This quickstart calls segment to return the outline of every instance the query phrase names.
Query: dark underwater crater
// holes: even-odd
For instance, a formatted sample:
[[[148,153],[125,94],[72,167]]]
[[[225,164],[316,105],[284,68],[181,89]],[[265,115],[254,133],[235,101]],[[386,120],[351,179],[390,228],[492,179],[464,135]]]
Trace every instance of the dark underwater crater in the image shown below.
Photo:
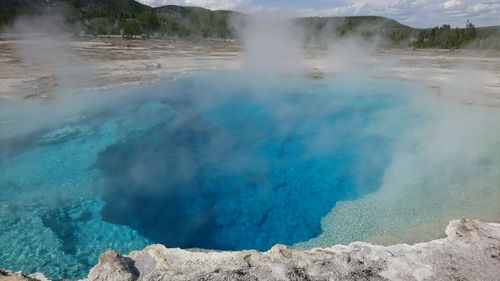
[[[97,165],[105,180],[99,191],[106,203],[101,215],[107,222],[129,226],[152,241],[172,247],[229,250],[253,249],[266,250],[278,243],[290,245],[310,239],[321,233],[321,219],[341,200],[354,199],[374,191],[380,186],[384,171],[390,160],[392,149],[392,140],[365,129],[374,114],[401,101],[383,88],[366,95],[342,91],[347,88],[331,88],[306,84],[294,88],[264,87],[254,88],[228,83],[224,86],[202,79],[177,82],[178,88],[169,89],[176,95],[155,99],[164,105],[169,117],[147,129],[129,134],[121,141],[110,146],[99,155]]]

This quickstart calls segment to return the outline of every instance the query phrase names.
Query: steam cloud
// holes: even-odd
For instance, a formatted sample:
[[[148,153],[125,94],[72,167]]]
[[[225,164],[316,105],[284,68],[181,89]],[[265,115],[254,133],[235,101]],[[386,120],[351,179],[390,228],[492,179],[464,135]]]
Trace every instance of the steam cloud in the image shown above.
[[[322,235],[298,246],[323,246],[338,242],[344,243],[359,239],[385,242],[422,240],[436,235],[436,229],[441,229],[447,220],[462,216],[476,216],[498,221],[500,192],[497,187],[500,180],[500,112],[487,101],[484,92],[491,84],[491,72],[482,71],[475,66],[457,65],[451,73],[428,73],[414,72],[411,79],[421,83],[435,85],[439,90],[422,87],[422,92],[412,99],[411,109],[429,121],[395,140],[396,148],[378,191],[359,200],[340,203],[322,220]],[[396,58],[391,61],[380,61],[378,54],[381,39],[369,44],[358,36],[325,39],[318,44],[322,48],[304,49],[304,35],[286,16],[260,15],[238,28],[246,49],[241,71],[243,75],[279,76],[276,81],[293,84],[295,78],[317,69],[325,74],[353,80],[392,73],[392,66],[404,64]],[[14,135],[10,130],[27,135],[69,116],[118,107],[135,98],[131,94],[124,99],[117,94],[107,96],[73,96],[66,93],[80,86],[90,72],[66,47],[67,42],[45,36],[35,40],[31,37],[18,43],[16,50],[28,66],[47,65],[55,71],[57,98],[44,104],[28,105],[15,111],[3,111],[15,122],[2,131],[3,137]],[[270,90],[264,96],[260,90],[273,79],[261,79],[251,86],[250,98],[269,104],[281,126],[276,130],[282,134],[292,131],[295,118],[319,118],[330,113],[329,109],[343,106],[334,100],[320,106],[306,102],[294,106],[275,104],[276,98]],[[341,128],[325,126],[320,134],[308,143],[311,154],[317,154],[339,143],[327,132]],[[187,101],[194,112],[183,112],[194,115],[211,107],[224,103],[228,97],[201,97]],[[58,24],[20,21],[14,27],[14,31],[32,31],[35,26],[45,26],[51,29]],[[213,149],[207,155],[217,155],[221,146],[234,145],[221,134],[213,141]],[[187,165],[177,167],[181,176],[192,178],[191,162],[180,162]],[[386,137],[393,137],[387,124],[379,124],[373,131]],[[138,166],[132,178],[143,180],[144,172]],[[53,52],[68,52],[64,59],[54,60]],[[359,167],[359,171],[372,171],[371,166]],[[184,124],[182,118],[177,120],[180,127]],[[153,95],[164,96],[172,93],[158,93]],[[2,151],[10,150],[10,146],[3,146]],[[237,85],[233,88],[236,94],[239,90]],[[437,81],[436,76],[445,76]]]

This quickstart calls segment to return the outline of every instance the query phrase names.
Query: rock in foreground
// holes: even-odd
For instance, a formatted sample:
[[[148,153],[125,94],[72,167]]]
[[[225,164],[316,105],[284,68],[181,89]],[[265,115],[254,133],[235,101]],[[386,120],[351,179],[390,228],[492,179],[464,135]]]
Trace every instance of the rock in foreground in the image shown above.
[[[109,251],[101,255],[99,262],[91,271],[85,281],[159,281],[182,280],[415,280],[419,281],[430,280],[467,280],[496,281],[500,280],[500,224],[465,219],[451,221],[446,230],[447,238],[412,245],[378,246],[360,242],[353,243],[346,246],[338,245],[327,248],[304,251],[292,249],[279,245],[264,253],[253,251],[229,252],[196,252],[177,249],[168,249],[161,245],[152,245],[141,251],[136,251],[127,256],[123,256],[113,251]],[[0,280],[17,281],[29,281],[42,280],[44,276],[38,275],[27,276],[0,271]]]
[[[477,220],[455,220],[450,223],[446,230],[447,238],[414,245],[397,245],[386,247],[357,242],[346,246],[339,245],[327,248],[307,251],[295,250],[279,245],[264,253],[253,251],[231,252],[195,252],[178,249],[168,249],[161,245],[152,245],[141,251],[132,252],[127,258],[110,251],[102,255],[98,264],[90,272],[88,281],[118,281],[203,280],[420,280],[467,280],[498,281],[500,277],[500,224],[488,223]]]
[[[12,273],[8,271],[0,269],[0,280],[3,281],[50,281],[42,274],[38,273],[28,276],[21,273]]]

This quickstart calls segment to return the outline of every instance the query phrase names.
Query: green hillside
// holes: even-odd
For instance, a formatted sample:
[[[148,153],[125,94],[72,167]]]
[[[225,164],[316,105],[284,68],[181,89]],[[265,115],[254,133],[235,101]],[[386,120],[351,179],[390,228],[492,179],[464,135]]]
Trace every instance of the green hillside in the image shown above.
[[[86,33],[95,35],[102,34],[119,34],[123,33],[126,36],[140,35],[144,34],[149,35],[153,33],[163,36],[192,37],[203,37],[230,38],[232,34],[228,24],[228,19],[231,14],[238,14],[230,11],[213,11],[196,7],[186,7],[169,5],[157,8],[153,8],[143,5],[131,0],[112,0],[108,1],[98,0],[69,0],[70,8],[73,12],[74,18],[83,20]]]
[[[66,5],[66,1],[57,1],[35,0],[0,0],[0,27],[4,26],[12,22],[17,16],[22,15],[33,15],[38,14],[42,11],[50,12],[54,10],[58,10],[57,11],[65,9]]]
[[[156,33],[165,36],[192,37],[205,37],[228,38],[234,36],[228,23],[230,16],[243,16],[239,13],[228,11],[213,11],[196,7],[186,7],[169,5],[157,8],[152,8],[132,0],[0,0],[0,27],[10,24],[20,15],[39,15],[46,14],[51,15],[57,12],[63,14],[75,33],[85,33],[95,35],[110,35],[123,33],[128,36]]]
[[[409,44],[411,39],[418,33],[418,30],[401,24],[394,20],[388,18],[375,16],[353,16],[351,17],[315,17],[301,18],[296,20],[296,24],[303,29],[306,43],[313,44],[316,42],[322,42],[324,38],[332,38],[353,35],[357,35],[367,40],[379,40],[383,44],[394,46],[405,46]]]
[[[213,11],[197,7],[187,7],[170,5],[156,8],[149,7],[132,0],[0,0],[0,27],[7,26],[15,20],[19,15],[62,14],[68,26],[67,31],[77,34],[104,35],[116,35],[121,34],[126,37],[141,36],[175,37],[196,39],[201,38],[236,38],[236,33],[231,27],[230,20],[245,21],[246,15],[231,11]],[[375,41],[385,47],[446,48],[450,49],[463,48],[493,48],[500,49],[500,26],[476,28],[472,23],[468,23],[464,28],[452,28],[448,25],[426,29],[417,29],[399,23],[389,18],[373,16],[357,16],[353,17],[313,17],[301,18],[293,20],[297,28],[301,30],[306,44],[315,45],[325,43],[325,39],[349,36],[357,36],[370,41]]]
[[[231,17],[244,17],[244,15],[240,13],[229,11],[213,11],[197,7],[188,7],[169,5],[153,9],[155,12],[159,20],[157,31],[161,34],[169,36],[192,37],[215,38],[230,38],[234,37],[234,31],[229,23]]]

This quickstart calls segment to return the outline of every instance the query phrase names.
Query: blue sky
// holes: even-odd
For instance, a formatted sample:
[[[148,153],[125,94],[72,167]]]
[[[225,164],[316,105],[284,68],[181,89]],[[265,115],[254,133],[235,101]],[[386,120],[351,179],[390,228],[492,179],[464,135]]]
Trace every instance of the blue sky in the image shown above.
[[[199,6],[211,9],[230,9],[250,13],[264,10],[281,11],[297,16],[340,16],[363,15],[376,15],[389,17],[415,27],[428,27],[447,23],[453,26],[464,26],[468,19],[477,26],[500,25],[500,0],[391,0],[387,1],[371,0],[354,1],[350,0],[140,0],[138,1],[153,6],[159,6],[169,4]]]

